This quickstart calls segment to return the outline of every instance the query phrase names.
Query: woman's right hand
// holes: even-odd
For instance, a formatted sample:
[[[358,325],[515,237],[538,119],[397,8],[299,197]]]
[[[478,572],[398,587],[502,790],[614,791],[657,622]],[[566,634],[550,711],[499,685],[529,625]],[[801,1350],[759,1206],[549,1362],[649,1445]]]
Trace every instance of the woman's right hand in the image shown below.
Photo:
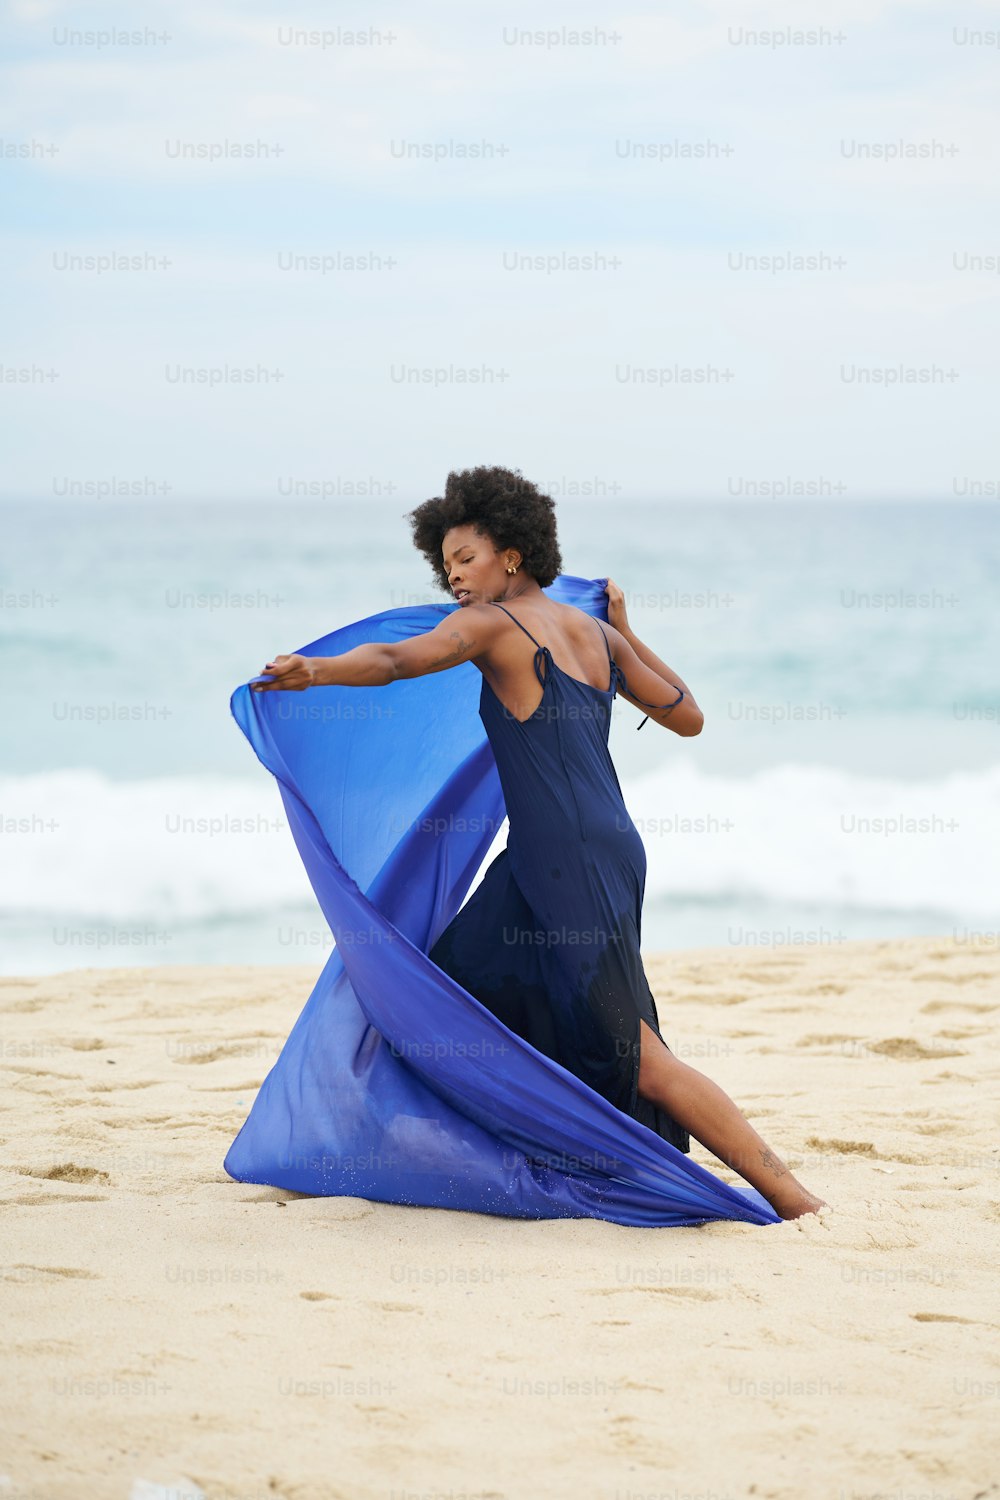
[[[296,654],[278,655],[262,669],[264,673],[270,673],[271,681],[259,681],[251,683],[251,690],[255,692],[282,690],[302,691],[317,684],[317,659]]]
[[[622,634],[628,634],[630,630],[623,591],[609,577],[605,588],[605,592],[608,598],[608,623]]]

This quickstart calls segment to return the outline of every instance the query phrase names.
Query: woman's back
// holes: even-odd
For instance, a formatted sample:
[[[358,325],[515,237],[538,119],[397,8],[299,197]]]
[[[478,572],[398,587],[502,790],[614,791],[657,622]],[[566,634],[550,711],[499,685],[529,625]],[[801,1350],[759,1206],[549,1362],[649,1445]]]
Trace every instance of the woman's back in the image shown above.
[[[482,607],[503,610],[511,620],[510,628],[500,633],[488,657],[477,662],[496,699],[515,718],[523,723],[541,704],[543,683],[533,665],[534,659],[526,634],[532,638],[536,647],[546,647],[559,672],[597,690],[610,690],[614,671],[610,645],[599,622],[582,610],[573,606],[555,603],[542,596],[541,601],[516,599]]]

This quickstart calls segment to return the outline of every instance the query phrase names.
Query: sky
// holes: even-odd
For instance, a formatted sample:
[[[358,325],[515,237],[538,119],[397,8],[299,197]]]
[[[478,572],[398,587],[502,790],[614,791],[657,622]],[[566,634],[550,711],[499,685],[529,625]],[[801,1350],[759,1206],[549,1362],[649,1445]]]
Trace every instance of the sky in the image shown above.
[[[679,4],[647,11],[586,3],[534,6],[238,4],[185,0],[136,7],[13,0],[3,21],[0,115],[5,310],[0,366],[4,451],[0,496],[37,499],[122,485],[138,496],[259,501],[389,495],[409,503],[440,492],[448,470],[486,462],[518,468],[557,498],[711,499],[778,494],[851,500],[996,496],[1000,483],[996,429],[999,278],[1000,20],[989,4]]]

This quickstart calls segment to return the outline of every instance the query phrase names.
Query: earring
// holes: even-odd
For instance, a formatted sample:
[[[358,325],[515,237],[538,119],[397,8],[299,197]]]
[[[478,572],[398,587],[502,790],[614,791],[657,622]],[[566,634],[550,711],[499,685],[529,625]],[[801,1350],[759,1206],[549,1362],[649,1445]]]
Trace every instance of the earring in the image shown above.
[[[516,574],[517,570],[517,567],[508,565],[506,570],[508,574]]]

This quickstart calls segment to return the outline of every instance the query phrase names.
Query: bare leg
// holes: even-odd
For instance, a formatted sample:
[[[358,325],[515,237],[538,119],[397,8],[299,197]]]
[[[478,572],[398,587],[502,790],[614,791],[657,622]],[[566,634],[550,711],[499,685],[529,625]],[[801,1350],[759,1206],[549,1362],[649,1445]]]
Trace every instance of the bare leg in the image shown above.
[[[782,1218],[792,1219],[825,1206],[825,1201],[808,1192],[747,1121],[730,1097],[705,1075],[676,1058],[643,1020],[641,1024],[641,1052],[638,1089],[641,1096],[662,1108],[702,1144],[741,1175],[767,1199]]]

